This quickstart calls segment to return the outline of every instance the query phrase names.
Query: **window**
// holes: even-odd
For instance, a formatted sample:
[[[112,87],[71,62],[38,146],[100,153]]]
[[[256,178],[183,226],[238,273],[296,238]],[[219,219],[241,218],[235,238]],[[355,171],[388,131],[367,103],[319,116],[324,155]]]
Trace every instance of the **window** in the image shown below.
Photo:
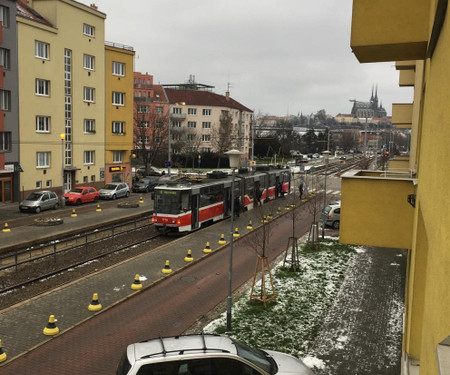
[[[188,114],[191,115],[196,115],[197,111],[196,112],[196,108],[188,108]]]
[[[188,134],[187,136],[187,140],[191,141],[195,141],[196,137],[196,134]]]
[[[91,175],[91,182],[95,182],[96,180],[95,175]]]
[[[119,92],[112,92],[112,104],[118,106],[124,106],[125,98],[125,93]]]
[[[1,21],[4,28],[8,28],[9,26],[9,8],[2,6],[0,6],[0,21]]]
[[[112,133],[115,134],[125,134],[125,122],[113,121],[112,124]]]
[[[87,24],[83,24],[83,34],[89,36],[94,37],[95,35],[95,27],[92,26]]]
[[[211,127],[211,122],[202,122],[202,128],[205,129],[210,129]]]
[[[139,105],[137,108],[138,113],[150,113],[150,107],[148,106],[143,106]]]
[[[42,79],[36,79],[35,82],[35,94],[39,96],[49,96],[50,94],[50,81]]]
[[[88,181],[88,176],[83,176],[83,183],[87,183]]]
[[[48,60],[49,59],[50,45],[47,43],[39,41],[35,41],[35,57]]]
[[[121,163],[122,161],[122,151],[113,151],[113,162],[116,163]]]
[[[202,141],[210,141],[210,137],[212,137],[208,134],[203,134],[202,137]]]
[[[203,108],[202,113],[204,116],[208,116],[211,115],[211,109],[204,109]]]
[[[42,187],[42,181],[36,181],[36,189],[41,189]]]
[[[182,108],[174,107],[173,110],[173,114],[182,114]]]
[[[84,87],[84,100],[85,102],[94,103],[95,101],[95,88],[89,87]]]
[[[138,127],[143,128],[148,128],[150,124],[150,122],[148,121],[139,121],[138,123]]]
[[[11,94],[10,91],[6,90],[1,90],[0,88],[0,110],[9,111],[10,109],[10,98]]]
[[[95,119],[84,119],[84,133],[95,133]]]
[[[188,128],[196,128],[196,122],[194,121],[188,121]]]
[[[49,188],[52,186],[52,180],[46,180],[46,187]]]
[[[0,132],[0,152],[7,152],[11,151],[11,132]]]
[[[158,114],[162,114],[163,112],[163,107],[159,106],[157,106],[156,109],[156,113]]]
[[[172,127],[175,128],[181,128],[181,122],[179,121],[173,121],[172,123]]]
[[[94,70],[95,68],[95,56],[84,54],[83,57],[83,67],[86,69],[90,70]]]
[[[50,167],[50,152],[37,152],[36,155],[36,167],[39,168],[46,168]]]
[[[162,129],[163,125],[163,122],[161,121],[157,121],[156,124],[156,128],[158,129]]]
[[[94,164],[95,160],[95,151],[84,151],[84,164],[87,165],[89,164],[90,165]]]
[[[125,65],[124,63],[116,62],[113,61],[112,66],[112,74],[114,75],[121,76],[125,76]]]
[[[10,68],[10,49],[0,48],[0,66],[2,66],[5,70],[9,70]]]
[[[201,150],[201,152],[206,153],[211,152],[211,149],[206,147],[203,147]]]
[[[49,133],[50,131],[50,117],[48,116],[42,116],[38,115],[37,117],[36,115],[36,132],[43,133]]]

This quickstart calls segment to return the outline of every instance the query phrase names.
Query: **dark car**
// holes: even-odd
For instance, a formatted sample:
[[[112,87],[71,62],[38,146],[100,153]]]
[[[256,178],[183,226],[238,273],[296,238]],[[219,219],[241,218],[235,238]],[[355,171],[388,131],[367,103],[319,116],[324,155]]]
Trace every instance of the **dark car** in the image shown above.
[[[155,186],[159,183],[159,177],[154,176],[156,177],[147,177],[143,178],[138,181],[134,182],[132,186],[132,191],[135,192],[148,192],[153,191]]]

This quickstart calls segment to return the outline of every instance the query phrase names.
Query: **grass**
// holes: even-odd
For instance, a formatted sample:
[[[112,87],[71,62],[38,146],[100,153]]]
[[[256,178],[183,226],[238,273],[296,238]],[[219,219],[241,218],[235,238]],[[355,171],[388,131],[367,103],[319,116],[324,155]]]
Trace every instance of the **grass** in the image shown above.
[[[300,272],[291,272],[280,264],[272,270],[275,293],[276,291],[276,302],[270,302],[265,309],[261,303],[249,302],[249,291],[233,305],[232,318],[232,331],[227,331],[225,314],[205,327],[204,331],[208,333],[225,334],[254,346],[280,351],[291,354],[297,357],[304,357],[315,338],[323,323],[344,279],[346,271],[356,252],[356,247],[340,244],[335,240],[327,238],[320,241],[320,248],[316,250],[304,243],[299,248]]]

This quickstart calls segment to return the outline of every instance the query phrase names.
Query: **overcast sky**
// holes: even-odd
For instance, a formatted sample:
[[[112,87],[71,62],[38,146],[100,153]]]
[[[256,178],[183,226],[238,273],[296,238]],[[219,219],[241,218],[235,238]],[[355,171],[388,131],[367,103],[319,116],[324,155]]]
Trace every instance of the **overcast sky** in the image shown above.
[[[323,109],[329,114],[350,113],[351,107],[350,99],[369,101],[373,85],[377,86],[379,99],[390,116],[392,103],[412,102],[412,88],[400,88],[394,62],[378,64],[360,64],[354,56],[350,47],[352,0],[120,0],[78,0],[85,4],[96,3],[98,10],[107,14],[106,25],[106,40],[133,46],[136,52],[135,71],[146,72],[153,75],[155,83],[184,83],[194,74],[196,82],[215,86],[214,92],[225,95],[229,83],[232,97],[258,114],[284,115],[289,114],[311,114]]]

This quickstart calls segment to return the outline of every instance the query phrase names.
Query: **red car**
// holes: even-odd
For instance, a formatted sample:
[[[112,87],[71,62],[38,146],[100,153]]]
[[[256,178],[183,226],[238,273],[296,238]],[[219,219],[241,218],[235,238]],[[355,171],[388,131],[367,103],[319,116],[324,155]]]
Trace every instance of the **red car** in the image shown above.
[[[88,202],[97,202],[99,198],[98,191],[93,187],[86,187],[80,186],[82,187],[77,187],[73,188],[68,192],[63,195],[66,204],[80,205],[80,204]]]

